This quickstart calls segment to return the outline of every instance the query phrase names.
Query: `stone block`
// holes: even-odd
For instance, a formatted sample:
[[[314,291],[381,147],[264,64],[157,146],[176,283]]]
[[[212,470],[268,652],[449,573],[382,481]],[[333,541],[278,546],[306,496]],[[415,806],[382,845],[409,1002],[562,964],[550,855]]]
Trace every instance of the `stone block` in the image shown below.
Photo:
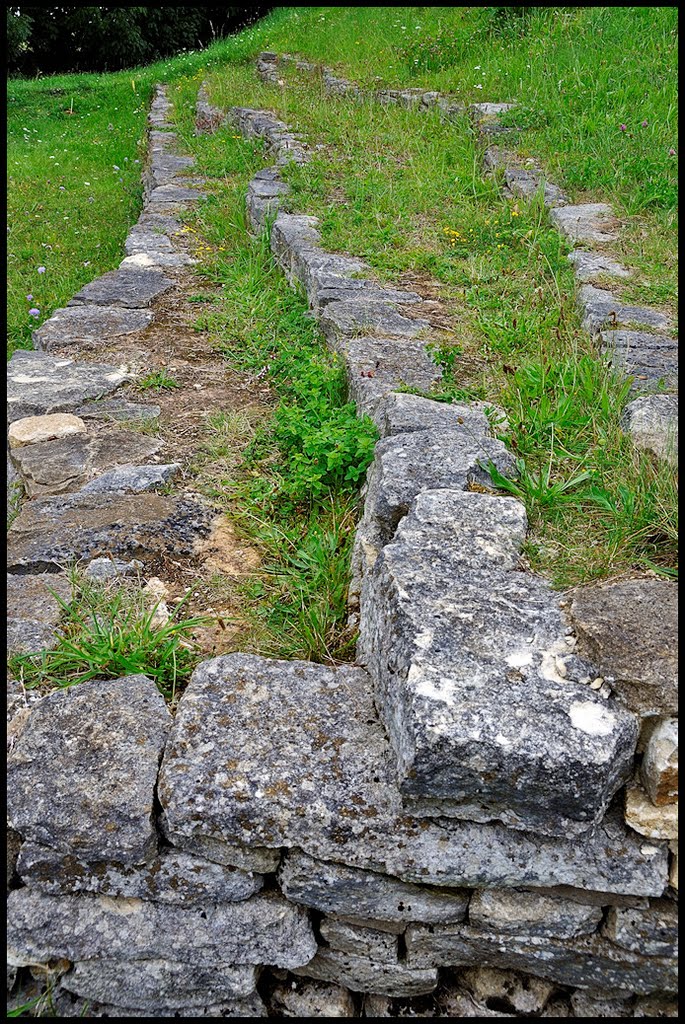
[[[61,988],[87,1000],[125,1008],[146,1008],[151,1016],[165,1009],[182,1009],[220,1004],[224,1001],[249,997],[255,992],[256,972],[254,966],[234,966],[219,962],[209,965],[197,965],[163,959],[119,960],[98,958],[79,962],[59,980]]]
[[[480,494],[443,491],[424,496],[420,513],[406,516],[364,580],[361,597],[358,657],[373,678],[377,704],[397,758],[399,785],[407,806],[419,814],[448,815],[477,821],[502,820],[507,826],[552,835],[582,834],[601,819],[614,794],[630,772],[638,734],[637,721],[620,707],[608,705],[586,686],[558,673],[555,659],[568,650],[559,600],[545,580],[516,570],[525,530],[525,515],[521,506],[511,499]]]
[[[509,166],[505,171],[505,183],[513,195],[527,199],[532,199],[541,193],[544,205],[548,208],[567,205],[569,201],[567,196],[560,187],[551,182],[547,181],[541,171]]]
[[[566,239],[573,243],[614,241],[618,236],[617,230],[618,224],[615,218],[611,206],[603,203],[594,204],[568,205],[551,210],[550,215],[552,222]]]
[[[614,369],[624,375],[633,377],[632,391],[652,390],[658,385],[677,390],[678,380],[678,341],[665,335],[636,330],[613,329],[600,331],[601,351],[606,355]],[[624,412],[624,419],[628,418]]]
[[[19,858],[18,871],[24,883],[51,895],[90,893],[107,896],[143,899],[154,902],[183,905],[220,904],[248,899],[262,888],[263,880],[261,875],[226,866],[177,850],[166,848],[144,864],[127,867],[118,863],[102,861],[89,862],[74,855],[31,843],[24,843]]]
[[[354,401],[360,416],[365,414],[374,418],[379,402],[395,389],[405,386],[429,391],[442,379],[442,370],[432,361],[423,343],[405,339],[360,337],[348,339],[341,344],[341,353],[347,372],[349,399]]]
[[[11,893],[8,903],[8,962],[17,965],[44,963],[57,958],[73,961],[100,959],[121,961],[158,959],[208,967],[218,964],[245,965],[270,965],[291,969],[307,964],[316,953],[317,948],[306,911],[291,905],[274,893],[257,895],[240,902],[187,908],[134,899],[84,895],[72,896],[50,896],[28,887]]]
[[[653,452],[656,456],[677,463],[678,455],[678,398],[673,395],[640,396],[625,407],[622,424],[623,429],[631,435],[633,443],[639,449]]]
[[[496,825],[413,818],[402,808],[387,738],[375,712],[369,677],[360,669],[344,665],[337,668],[233,654],[199,664],[180,700],[172,733],[166,746],[158,786],[164,831],[172,843],[214,859],[224,854],[232,864],[239,853],[297,847],[315,858],[390,876],[419,885],[463,887],[572,885],[577,888],[633,895],[661,895],[666,884],[668,851],[663,844],[646,843],[612,815],[581,839],[537,837]],[[260,729],[254,730],[255,713],[259,715]]]
[[[115,338],[142,331],[152,323],[154,315],[150,310],[128,309],[121,306],[109,306],[89,304],[68,307],[59,309],[32,334],[34,345],[37,350],[45,352],[72,346],[82,349],[92,349]]]
[[[626,787],[625,798],[625,821],[636,832],[651,839],[678,839],[678,806],[677,802],[656,807],[640,784],[635,783]]]
[[[367,298],[358,298],[328,303],[319,313],[319,325],[331,349],[338,352],[344,352],[346,341],[356,336],[362,336],[373,333],[382,338],[418,338],[420,334],[425,336],[430,329],[430,323],[424,319],[403,315],[397,311],[396,304],[383,299]]]
[[[465,926],[435,926],[431,932],[424,926],[410,925],[405,934],[407,946],[407,967],[424,970],[431,966],[450,967],[494,967],[509,970],[517,970],[558,984],[630,993],[672,992],[676,990],[676,961],[665,957],[643,956],[618,947],[599,936],[579,937],[568,941],[549,937],[515,936],[502,933],[484,932]]]
[[[172,719],[160,693],[152,681],[141,675],[106,681],[93,680],[48,695],[35,704],[8,760],[8,817],[12,827],[26,839],[88,861],[114,861],[124,866],[143,863],[156,852],[157,837],[154,825],[154,792],[159,762]]]
[[[432,992],[436,987],[438,979],[437,970],[429,968],[425,969],[412,969],[403,964],[376,963],[366,957],[330,949],[319,949],[315,957],[304,967],[292,970],[294,974],[336,984],[356,992],[378,993],[395,997],[420,995]]]
[[[166,486],[180,473],[182,468],[180,463],[153,465],[123,465],[107,471],[86,484],[81,489],[82,493],[116,493],[120,494],[129,493],[136,494],[159,489]]]
[[[484,409],[477,403],[463,404],[459,403],[451,404],[436,401],[417,395],[402,393],[391,393],[383,398],[376,406],[373,416],[382,438],[415,431],[434,430],[441,431],[462,428],[476,439],[492,433],[490,423]]]
[[[523,890],[485,889],[474,893],[469,905],[469,923],[474,927],[487,931],[534,936],[549,936],[561,938],[569,938],[595,932],[603,919],[603,912],[600,907],[590,905],[584,906],[570,899],[565,899]]]
[[[112,365],[78,363],[69,358],[57,358],[38,352],[19,350],[14,352],[7,368],[7,391],[8,423],[24,418],[69,411],[78,407],[87,399],[99,398],[114,391],[128,379],[127,371]]]
[[[250,996],[236,999],[226,1000],[217,1005],[183,1006],[180,1011],[177,1007],[159,1007],[154,1010],[154,1018],[203,1017],[233,1017],[241,1019],[268,1016],[266,1008],[260,996],[256,992]],[[55,1015],[59,1017],[109,1017],[117,1019],[124,1018],[150,1018],[151,1012],[148,1007],[136,1008],[117,1006],[86,1000],[73,994],[59,986],[52,994],[51,1000]]]
[[[678,796],[678,719],[668,718],[660,721],[651,735],[647,743],[640,770],[641,781],[652,802],[658,806],[677,802]]]
[[[173,281],[157,270],[118,269],[105,274],[86,285],[68,302],[67,307],[92,304],[106,306],[119,306],[135,309],[147,308],[158,297],[173,287]]]
[[[287,1017],[302,1017],[311,1018],[320,1017],[333,1018],[357,1016],[355,1004],[352,994],[345,988],[336,985],[299,978],[292,982],[277,985],[271,993],[270,1002],[271,1009],[277,1011],[278,1016]]]
[[[610,908],[602,933],[616,944],[633,952],[649,956],[678,957],[678,909],[676,904],[669,899],[653,900],[647,910],[620,908]]]
[[[398,964],[398,939],[396,934],[348,923],[326,915],[321,921],[319,927],[320,934],[327,946],[334,950],[368,958],[376,963],[391,964]]]
[[[208,536],[213,515],[211,509],[190,500],[175,499],[152,493],[133,495],[77,493],[58,497],[37,498],[24,506],[8,532],[8,567],[10,571],[52,572],[75,559],[87,560],[104,555],[123,558],[150,558],[155,553],[186,555],[194,553],[201,538]]]
[[[81,433],[86,431],[86,426],[82,419],[74,415],[63,413],[49,415],[26,417],[11,423],[8,433],[9,445],[12,450],[23,446],[53,440],[67,436]]]
[[[571,252],[567,258],[573,265],[576,278],[583,283],[588,283],[605,276],[624,279],[631,277],[631,272],[616,261],[601,253],[577,249]]]
[[[58,635],[57,627],[62,614],[62,608],[59,601],[69,603],[71,596],[71,585],[64,574],[56,573],[16,575],[7,574],[6,583],[7,607],[7,653],[35,653],[56,643]]]
[[[578,303],[583,315],[583,327],[591,334],[597,334],[609,325],[618,326],[628,326],[632,324],[642,324],[655,330],[669,330],[672,326],[672,322],[667,316],[655,310],[625,304],[608,291],[589,284],[582,284],[578,291]]]
[[[76,411],[77,415],[85,419],[100,420],[106,422],[151,422],[158,418],[161,412],[161,406],[134,402],[121,398],[114,398],[91,401],[79,407]]]
[[[576,591],[570,611],[579,639],[579,648],[597,664],[600,673],[610,685],[616,699],[638,715],[645,717],[656,715],[664,716],[677,713],[677,585],[664,580],[645,578],[590,586]]]
[[[530,1016],[539,1015],[546,1016],[543,1012],[554,991],[554,985],[541,978],[522,976],[514,971],[497,969],[488,967],[473,967],[459,973],[459,982],[468,989],[476,1000],[487,1006],[494,1006],[512,1015],[520,1015]]]
[[[657,996],[648,996],[638,997],[634,1004],[632,1016],[637,1017],[648,1017],[652,1018],[665,1017],[678,1017],[679,1013],[678,1000]]]
[[[465,919],[469,898],[469,892],[456,889],[435,889],[413,885],[389,876],[317,860],[298,850],[288,852],[279,873],[279,883],[287,898],[326,913],[371,920],[398,925],[400,931],[409,921],[429,923],[460,922]]]

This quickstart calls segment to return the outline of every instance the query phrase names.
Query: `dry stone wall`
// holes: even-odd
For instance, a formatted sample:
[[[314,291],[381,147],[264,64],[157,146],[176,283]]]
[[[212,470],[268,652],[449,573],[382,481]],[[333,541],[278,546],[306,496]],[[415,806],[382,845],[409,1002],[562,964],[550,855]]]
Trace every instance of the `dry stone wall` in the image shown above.
[[[216,111],[200,93],[197,130],[213,130],[227,118],[249,137],[261,138],[276,164],[254,176],[246,201],[253,231],[269,231],[274,258],[307,299],[332,350],[343,360],[359,411],[372,417],[380,431],[357,538],[351,603],[360,631],[357,664],[332,667],[231,653],[199,664],[172,717],[152,682],[142,676],[85,683],[27,704],[17,683],[10,684],[9,818],[13,853],[9,900],[8,966],[55,979],[53,1002],[59,1016],[131,1016],[670,1016],[675,985],[675,891],[672,812],[677,775],[677,721],[673,718],[673,649],[661,613],[676,588],[656,580],[652,601],[604,586],[571,602],[525,570],[520,556],[527,520],[519,502],[483,491],[490,462],[507,472],[513,461],[482,405],[445,406],[398,388],[427,388],[441,376],[427,349],[431,331],[418,295],[378,285],[360,260],[324,251],[315,218],[285,212],[281,165],[307,159],[307,148],[268,111]],[[120,489],[93,494],[82,489],[25,502],[9,544],[14,587],[23,595],[29,578],[37,593],[16,610],[37,650],[59,625],[44,588],[66,554],[91,555],[96,572],[103,534],[123,560],[156,542],[192,545],[210,513],[147,491],[155,507],[124,519]],[[114,391],[125,376],[119,369],[41,352],[22,354],[10,368],[13,419],[67,412]],[[147,207],[130,237],[128,267],[174,267],[173,205],[191,201],[177,172],[163,89],[151,110],[152,150]],[[650,812],[624,811],[624,784],[632,778]],[[98,529],[87,525],[88,502],[97,502]],[[624,628],[626,608],[635,610],[617,647],[617,615]]]

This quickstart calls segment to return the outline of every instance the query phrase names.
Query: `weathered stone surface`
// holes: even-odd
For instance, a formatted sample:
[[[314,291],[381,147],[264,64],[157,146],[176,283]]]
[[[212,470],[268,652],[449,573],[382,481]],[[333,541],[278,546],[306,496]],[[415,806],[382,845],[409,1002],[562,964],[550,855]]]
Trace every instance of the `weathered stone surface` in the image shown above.
[[[671,329],[672,323],[668,317],[654,310],[625,304],[608,291],[589,284],[583,284],[578,291],[578,303],[583,313],[583,326],[590,334],[596,334],[609,325],[629,325],[633,323],[643,324],[657,330]]]
[[[17,859],[21,845],[21,838],[19,834],[12,829],[8,827],[6,839],[6,850],[7,854],[6,859],[7,891],[9,892],[10,884],[14,879]]]
[[[677,840],[669,842],[670,859],[669,878],[669,884],[673,889],[678,890],[678,841]]]
[[[290,1017],[324,1017],[328,1018],[353,1017],[357,1016],[354,1000],[350,992],[346,989],[336,985],[302,979],[298,979],[290,984],[278,984],[270,995],[270,1007],[277,1012],[277,1016]]]
[[[437,971],[433,969],[412,969],[401,963],[397,964],[377,963],[365,957],[330,949],[319,949],[315,957],[306,966],[293,970],[294,974],[334,983],[356,992],[371,992],[398,997],[419,995],[431,992],[435,989],[438,980]]]
[[[195,847],[213,860],[224,843],[233,857],[236,849],[299,847],[311,856],[393,876],[413,883],[456,887],[568,885],[607,892],[661,895],[667,880],[667,850],[630,833],[619,819],[608,817],[595,831],[577,840],[531,836],[499,826],[447,820],[437,822],[409,817],[401,806],[387,739],[374,710],[370,681],[362,670],[344,665],[336,669],[299,662],[285,662],[235,654],[206,661],[197,668],[180,701],[172,733],[166,748],[158,785],[163,828],[175,846]],[[214,855],[201,846],[206,839],[214,842]],[[254,714],[259,713],[260,730],[254,730]]]
[[[90,304],[57,309],[52,315],[32,336],[35,347],[40,351],[49,352],[53,349],[71,346],[79,348],[96,348],[100,343],[109,341],[114,338],[144,330],[154,320],[154,314],[147,310],[125,308],[121,306],[109,306]]]
[[[652,802],[657,806],[677,802],[678,794],[678,719],[669,718],[660,721],[648,740],[640,770],[641,780]]]
[[[507,1011],[514,1015],[519,1014],[532,1016],[541,1014],[554,991],[554,986],[541,978],[522,976],[513,971],[484,967],[476,967],[460,972],[459,981],[471,992],[475,999],[486,1005],[497,1003],[498,1009]]]
[[[308,301],[314,310],[319,310],[319,292],[330,291],[336,285],[349,284],[370,272],[369,265],[358,259],[326,252],[318,248],[303,248],[288,250],[290,254],[289,270],[291,282],[300,284],[306,293]]]
[[[398,942],[397,935],[383,931],[352,924],[329,917],[324,917],[319,926],[320,934],[325,943],[332,949],[368,958],[376,963],[398,964]]]
[[[491,430],[489,421],[483,409],[477,405],[463,404],[449,404],[435,401],[417,395],[402,393],[393,393],[385,397],[375,408],[373,417],[382,437],[421,430],[442,430],[457,429],[463,427],[477,437],[486,436]]]
[[[248,900],[216,906],[187,908],[133,899],[87,896],[50,896],[28,887],[10,894],[8,906],[8,962],[19,965],[63,958],[73,961],[100,958],[118,961],[161,959],[196,965],[212,966],[217,963],[240,965],[269,964],[290,969],[309,963],[317,948],[306,911],[289,904],[275,893],[254,896]]]
[[[8,618],[6,628],[7,654],[34,654],[46,649],[51,649],[56,646],[60,634],[59,630],[40,622],[28,619],[16,619]]]
[[[436,995],[439,1001],[442,1016],[458,1018],[478,1017],[476,1018],[515,1017],[515,1013],[508,1013],[492,1008],[485,1003],[477,1001],[471,993],[458,985],[450,985],[446,987],[441,986]],[[506,1005],[496,998],[489,1000],[495,1005]],[[389,1011],[383,1016],[394,1016]]]
[[[571,1006],[575,1017],[633,1017],[631,1002],[625,999],[606,997],[598,992],[589,992],[581,990],[577,990],[570,995]]]
[[[77,489],[97,473],[110,469],[123,463],[134,463],[154,456],[164,444],[160,439],[127,430],[112,429],[94,436],[82,433],[23,447],[15,451],[14,458],[22,475],[27,494],[31,497],[42,495],[57,494]],[[108,485],[109,476],[103,485],[91,487],[90,491],[117,489]],[[130,470],[124,479],[131,480]],[[149,467],[153,474],[156,467]]]
[[[63,601],[68,603],[71,597],[71,587],[67,578],[61,574],[7,575],[6,582],[7,608],[7,653],[35,653],[56,643],[58,635],[57,627],[62,611],[55,594]]]
[[[125,866],[143,862],[155,852],[157,840],[153,819],[153,801],[158,765],[172,720],[163,699],[152,681],[141,675],[106,681],[94,680],[48,695],[34,706],[8,760],[8,817],[12,826],[26,839],[87,860],[115,861]]]
[[[678,398],[673,395],[640,396],[627,405],[624,411],[623,428],[631,434],[634,445],[640,449],[651,451],[658,457],[677,462],[678,454]]]
[[[121,270],[142,269],[150,269],[168,267],[179,267],[196,265],[199,261],[193,258],[184,252],[167,252],[150,249],[143,251],[136,252],[121,261],[120,266]]]
[[[261,998],[256,992],[247,997],[225,1000],[218,1004],[177,1007],[155,1007],[154,1018],[203,1017],[233,1017],[241,1019],[268,1016],[266,1008]],[[151,1008],[134,1008],[101,1003],[77,996],[62,987],[58,987],[51,995],[51,1004],[57,1017],[110,1017],[115,1019],[128,1018],[151,1018]]]
[[[7,391],[8,421],[12,422],[25,417],[38,416],[71,410],[79,406],[87,399],[98,398],[115,390],[127,379],[127,373],[123,369],[108,365],[75,362],[69,358],[55,358],[43,353],[18,350],[13,355],[7,367]]]
[[[388,876],[317,860],[298,850],[288,852],[279,873],[279,884],[288,899],[327,913],[400,924],[411,921],[429,923],[464,921],[469,900],[469,892],[456,890],[440,890],[416,886]]]
[[[140,493],[161,488],[173,480],[181,472],[181,465],[178,463],[142,466],[136,465],[124,465],[108,471],[83,486],[82,493]]]
[[[646,996],[644,997],[639,997],[635,1002],[632,1015],[635,1017],[649,1017],[653,1018],[662,1017],[679,1017],[679,1009],[677,999],[669,999],[665,997],[653,996]]]
[[[512,194],[530,200],[541,193],[544,205],[549,208],[567,205],[569,201],[567,196],[560,187],[546,180],[543,172],[538,169],[529,169],[518,167],[507,167],[505,171],[505,182]]]
[[[152,225],[141,225],[140,223],[132,227],[125,242],[125,250],[129,256],[148,253],[163,254],[173,254],[174,248],[171,240],[162,230],[154,230]]]
[[[382,338],[416,338],[430,329],[429,321],[417,317],[411,318],[398,312],[395,303],[367,298],[331,302],[319,312],[319,325],[330,347],[335,351],[344,352],[346,341],[355,336],[373,332]]]
[[[602,921],[603,915],[602,908],[595,906],[583,906],[574,901],[520,890],[507,890],[487,889],[476,892],[469,903],[469,922],[473,927],[497,932],[533,936],[551,936],[561,938],[569,938],[594,932]]]
[[[95,400],[79,407],[76,411],[78,415],[85,419],[91,419],[120,422],[148,422],[158,418],[161,412],[161,406],[132,402],[122,398]]]
[[[341,346],[341,353],[347,369],[349,399],[355,402],[359,416],[364,414],[374,417],[379,402],[395,388],[406,386],[428,391],[442,379],[442,370],[432,361],[423,343],[409,340],[361,337],[346,339]]]
[[[147,204],[149,209],[153,209],[160,206],[163,207],[167,205],[185,205],[189,202],[193,202],[206,197],[207,194],[196,188],[192,188],[182,185],[174,183],[170,184],[161,185],[151,190]]]
[[[572,242],[603,242],[615,240],[618,236],[617,229],[618,225],[611,208],[608,204],[599,203],[595,204],[569,205],[551,210],[550,215],[551,219],[562,235]]]
[[[193,554],[200,538],[208,536],[213,515],[211,510],[193,501],[174,499],[152,493],[137,495],[89,494],[78,493],[61,497],[39,498],[24,506],[8,532],[8,570],[53,571],[74,559],[86,560],[105,555],[123,558],[148,558],[157,553]]]
[[[153,270],[119,269],[105,274],[86,285],[69,301],[68,306],[88,305],[119,306],[128,308],[141,309],[149,307],[153,300],[173,287],[173,281],[160,272]]]
[[[49,415],[26,417],[15,421],[10,425],[8,433],[9,444],[11,449],[16,449],[23,446],[61,438],[86,431],[86,426],[82,419],[74,415],[63,413]]]
[[[542,578],[516,571],[526,523],[523,507],[514,500],[473,493],[442,491],[422,495],[419,513],[407,515],[368,573],[362,587],[358,657],[373,677],[377,704],[397,757],[400,788],[407,804],[422,814],[445,814],[477,821],[500,820],[509,826],[554,835],[579,834],[601,819],[609,802],[631,769],[638,732],[636,720],[621,708],[609,706],[585,686],[558,673],[555,659],[566,651],[566,628],[556,595]]]
[[[128,562],[107,557],[100,557],[92,560],[85,568],[84,575],[88,578],[101,581],[115,579],[121,577],[134,577],[145,568],[142,562],[135,560]]]
[[[653,900],[647,910],[610,908],[603,932],[612,942],[633,952],[651,956],[678,957],[678,914],[677,905],[669,900]]]
[[[633,330],[612,329],[599,332],[602,351],[607,357],[615,369],[625,375],[635,377],[632,386],[633,391],[649,390],[663,382],[667,387],[677,391],[678,381],[678,341],[665,335]]]
[[[579,646],[598,665],[599,673],[611,686],[616,698],[637,714],[644,716],[677,714],[677,585],[663,580],[643,578],[582,588],[576,592],[570,611],[580,642]]]
[[[241,998],[252,995],[255,990],[256,974],[254,966],[236,966],[220,963],[205,966],[161,959],[128,960],[93,959],[76,963],[72,969],[59,980],[62,988],[86,999],[127,1008],[146,1007],[152,1016],[157,1010],[167,1008],[182,1008],[220,1003],[225,999]]]
[[[312,307],[316,314],[331,302],[351,300],[372,301],[376,302],[385,301],[399,305],[408,304],[420,304],[423,300],[418,293],[381,286],[372,280],[364,278],[339,277],[334,275],[326,276],[318,273],[316,280],[316,287],[313,293]]]
[[[435,926],[431,932],[424,926],[410,925],[405,934],[407,946],[407,967],[423,970],[432,966],[477,966],[519,970],[560,984],[648,994],[652,992],[671,992],[676,990],[676,961],[667,958],[640,955],[618,947],[597,936],[563,940],[549,937],[515,936],[500,933],[484,932],[465,926]]]
[[[249,898],[263,887],[262,876],[219,864],[174,849],[163,849],[158,856],[141,866],[126,867],[116,863],[102,861],[90,863],[70,853],[65,853],[33,843],[24,843],[20,854],[18,870],[23,882],[51,895],[72,894],[84,892],[107,896],[138,898],[167,904],[190,905],[235,902]]]
[[[462,430],[421,430],[385,438],[376,445],[374,461],[367,474],[367,493],[364,518],[375,520],[384,541],[392,539],[399,522],[407,513],[414,499],[422,492],[439,489],[464,490],[472,482],[488,485],[492,482],[486,466],[491,460],[502,474],[508,475],[514,471],[514,460],[501,441],[488,436],[475,436],[466,423]]]
[[[591,282],[598,278],[606,276],[618,278],[627,278],[631,276],[631,272],[616,261],[601,253],[582,250],[575,250],[568,255],[568,259],[573,265],[576,278],[583,283]]]
[[[651,801],[641,785],[633,784],[626,787],[625,800],[625,820],[630,827],[641,835],[654,839],[678,839],[678,803],[672,803],[657,807]]]
[[[317,227],[319,222],[317,218],[311,216],[288,214],[281,212],[277,217],[272,227],[270,238],[271,249],[276,259],[291,283],[297,279],[294,273],[298,259],[304,251],[318,250],[317,254],[324,258],[326,254],[320,252],[321,237]]]

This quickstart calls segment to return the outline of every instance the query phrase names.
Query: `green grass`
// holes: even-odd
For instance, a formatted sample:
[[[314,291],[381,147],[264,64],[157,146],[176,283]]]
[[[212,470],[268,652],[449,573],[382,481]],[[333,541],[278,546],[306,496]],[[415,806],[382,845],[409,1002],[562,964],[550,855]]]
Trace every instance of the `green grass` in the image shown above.
[[[137,389],[143,391],[150,390],[154,391],[167,390],[172,390],[180,387],[179,382],[169,375],[165,369],[151,373],[138,380],[136,384]]]
[[[188,679],[199,658],[192,636],[194,628],[207,624],[206,616],[182,617],[184,602],[178,602],[166,624],[157,624],[155,617],[159,602],[151,606],[141,590],[97,584],[72,573],[74,596],[70,604],[54,595],[62,610],[61,635],[54,650],[45,650],[36,655],[13,655],[9,661],[9,668],[28,689],[39,687],[66,687],[92,679],[120,678],[127,675],[144,674],[155,682],[163,696],[173,702]]]

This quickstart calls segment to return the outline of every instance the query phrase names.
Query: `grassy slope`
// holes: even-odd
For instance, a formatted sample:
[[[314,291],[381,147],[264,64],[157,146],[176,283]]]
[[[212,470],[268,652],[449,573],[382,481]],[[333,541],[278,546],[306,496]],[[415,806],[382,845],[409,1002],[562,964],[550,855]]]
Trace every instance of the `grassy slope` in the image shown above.
[[[466,125],[441,126],[436,116],[325,100],[309,81],[290,76],[285,91],[257,83],[250,57],[261,49],[297,52],[337,65],[343,73],[367,83],[376,73],[388,84],[423,85],[455,92],[463,99],[517,99],[537,112],[522,143],[566,175],[560,177],[576,194],[610,198],[625,210],[640,210],[624,234],[636,248],[629,250],[643,296],[668,304],[674,296],[673,158],[664,159],[661,148],[673,144],[673,75],[659,91],[648,88],[674,54],[673,13],[670,9],[577,9],[534,15],[525,34],[488,29],[483,8],[293,8],[280,10],[254,28],[205,52],[146,70],[143,80],[178,79],[178,99],[189,115],[198,81],[209,76],[212,93],[220,102],[263,105],[276,110],[309,140],[325,147],[309,167],[292,175],[292,208],[320,215],[326,245],[364,255],[383,277],[417,273],[437,284],[457,327],[447,355],[455,376],[449,394],[496,399],[506,406],[514,431],[512,445],[526,461],[522,490],[535,530],[531,546],[532,564],[563,584],[654,564],[670,569],[675,558],[673,477],[632,456],[618,428],[626,391],[612,378],[579,330],[566,251],[536,205],[502,203],[496,183],[483,181],[473,140]],[[626,160],[627,135],[606,126],[647,120],[652,146],[644,147],[647,160]],[[188,132],[185,142],[201,156],[200,170],[222,179],[226,173],[216,149],[204,161],[202,147]],[[222,214],[202,228],[220,238],[234,214]],[[41,256],[32,237],[21,266]],[[121,216],[108,232],[123,240],[126,217]],[[246,284],[233,275],[228,305]],[[229,130],[216,139],[220,146],[236,145]],[[642,46],[634,53],[631,39],[639,31]],[[230,335],[232,312],[227,308],[224,328]],[[475,90],[474,71],[481,73],[482,89]],[[55,305],[74,292],[64,286]],[[632,146],[647,138],[633,130]],[[611,40],[611,61],[600,38]]]

